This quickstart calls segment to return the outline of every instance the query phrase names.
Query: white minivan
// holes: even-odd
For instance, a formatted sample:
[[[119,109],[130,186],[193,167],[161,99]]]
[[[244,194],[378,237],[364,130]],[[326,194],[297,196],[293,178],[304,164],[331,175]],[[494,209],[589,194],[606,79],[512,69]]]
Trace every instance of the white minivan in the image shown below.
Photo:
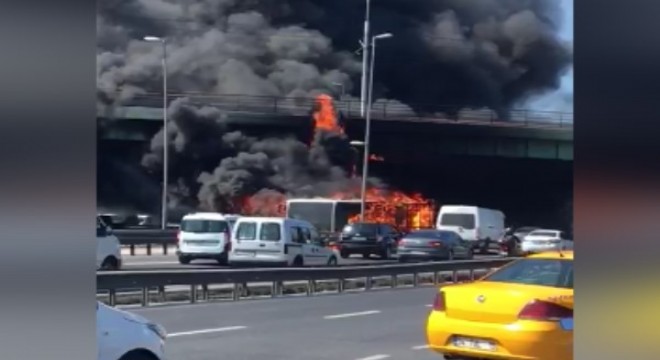
[[[181,264],[188,264],[195,259],[212,259],[223,265],[227,263],[228,254],[232,246],[231,233],[233,225],[239,217],[238,215],[231,215],[216,213],[201,212],[186,215],[181,219],[178,235],[178,248],[176,253]]]
[[[161,325],[152,322],[138,315],[110,307],[97,301],[96,310],[96,321],[98,360],[165,360],[165,340],[167,336],[166,331]]]
[[[472,243],[474,249],[480,249],[482,253],[487,253],[491,243],[496,241],[505,233],[505,216],[501,211],[474,206],[458,205],[446,205],[441,207],[437,217],[436,228],[440,230],[454,231],[460,235],[462,239]]]
[[[289,266],[299,267],[304,266],[336,266],[338,260],[335,252],[323,245],[317,229],[307,221],[295,219],[276,217],[241,217],[236,223],[233,230],[233,236],[234,244],[229,255],[229,264],[233,266],[242,265]]]
[[[121,247],[119,239],[112,233],[112,229],[108,225],[104,223],[101,217],[97,215],[97,220],[96,237],[97,241],[96,258],[96,270],[117,270],[121,269],[122,262]]]

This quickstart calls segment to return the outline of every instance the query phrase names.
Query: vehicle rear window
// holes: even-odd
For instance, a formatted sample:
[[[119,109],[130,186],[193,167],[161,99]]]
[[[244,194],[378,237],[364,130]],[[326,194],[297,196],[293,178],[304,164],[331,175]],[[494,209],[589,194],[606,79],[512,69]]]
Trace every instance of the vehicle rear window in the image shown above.
[[[552,237],[556,237],[559,235],[555,232],[543,231],[535,231],[528,234],[531,236],[539,236]]]
[[[489,275],[482,280],[486,281],[535,285],[573,289],[573,260],[563,259],[532,259],[528,258],[515,261]]]
[[[342,232],[345,234],[353,234],[357,233],[366,234],[370,233],[375,234],[378,230],[378,224],[362,223],[356,223],[354,224],[349,224],[344,227]]]
[[[413,231],[407,234],[406,234],[405,238],[418,238],[433,239],[437,239],[439,238],[439,234],[440,232],[433,230],[423,230],[419,231]]]
[[[281,235],[280,224],[276,223],[268,222],[262,224],[259,239],[265,241],[280,241]]]
[[[238,226],[236,233],[236,240],[256,240],[257,226],[256,222],[241,222]]]
[[[192,219],[190,220],[182,220],[180,227],[181,231],[195,233],[222,233],[228,231],[228,225],[226,221],[222,220],[204,220]]]
[[[446,226],[458,226],[469,230],[475,228],[475,215],[471,214],[447,213],[442,215],[441,219],[440,224]]]

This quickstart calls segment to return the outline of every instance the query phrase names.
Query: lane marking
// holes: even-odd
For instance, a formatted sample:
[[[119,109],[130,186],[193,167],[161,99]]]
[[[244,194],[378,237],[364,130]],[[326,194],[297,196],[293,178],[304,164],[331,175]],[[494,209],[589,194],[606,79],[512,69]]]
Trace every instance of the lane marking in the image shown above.
[[[410,349],[415,350],[419,350],[428,349],[429,347],[429,345],[417,345],[419,346],[414,346]]]
[[[173,261],[154,261],[152,262],[126,262],[125,261],[124,266],[141,266],[160,265],[172,265],[179,264],[179,262]]]
[[[428,304],[424,306],[431,308],[429,307],[433,307],[433,304]]]
[[[375,355],[357,359],[355,360],[378,360],[385,359],[390,357],[390,355],[386,354],[377,354],[379,355]]]
[[[167,337],[173,337],[186,336],[202,334],[222,332],[232,331],[246,329],[246,326],[231,326],[227,327],[209,329],[205,329],[197,330],[182,332],[177,332],[168,334]]]
[[[369,315],[381,313],[380,312],[379,310],[370,310],[368,311],[359,312],[330,315],[324,316],[324,319],[335,319],[352,317]]]

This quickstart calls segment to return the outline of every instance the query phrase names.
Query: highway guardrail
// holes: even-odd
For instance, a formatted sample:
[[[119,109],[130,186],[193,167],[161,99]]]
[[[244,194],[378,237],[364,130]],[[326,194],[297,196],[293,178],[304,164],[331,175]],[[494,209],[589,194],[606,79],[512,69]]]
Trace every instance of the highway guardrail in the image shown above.
[[[121,245],[130,248],[130,255],[135,255],[136,247],[146,247],[146,255],[152,255],[153,248],[154,246],[162,248],[162,254],[167,255],[170,247],[176,246],[177,240],[177,229],[118,229],[113,230],[113,234],[117,236]]]
[[[117,271],[97,273],[97,293],[106,293],[107,303],[113,306],[119,303],[148,306],[155,297],[155,303],[165,303],[169,301],[186,301],[193,303],[200,301],[211,301],[211,293],[226,295],[225,299],[235,301],[248,296],[253,288],[247,284],[258,283],[258,288],[272,297],[278,297],[290,293],[305,293],[310,296],[320,292],[331,290],[340,293],[350,290],[358,289],[371,290],[374,286],[395,288],[401,285],[419,286],[423,283],[439,285],[441,275],[449,273],[449,281],[458,282],[461,274],[467,275],[465,279],[474,279],[476,271],[486,272],[511,262],[512,258],[489,259],[367,266],[327,267],[304,268],[208,269],[152,271]],[[285,287],[285,282],[297,282],[294,286]],[[166,294],[166,287],[179,288]],[[168,295],[179,300],[168,299]],[[319,286],[322,282],[327,285]],[[225,285],[220,288],[216,285]],[[216,290],[212,289],[215,284]]]

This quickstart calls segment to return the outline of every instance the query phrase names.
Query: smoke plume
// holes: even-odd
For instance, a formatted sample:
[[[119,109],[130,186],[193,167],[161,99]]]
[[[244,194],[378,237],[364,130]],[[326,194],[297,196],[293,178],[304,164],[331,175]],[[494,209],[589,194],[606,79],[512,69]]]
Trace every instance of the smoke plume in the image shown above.
[[[290,97],[313,97],[325,93],[337,93],[337,84],[343,84],[347,97],[359,97],[360,57],[355,52],[362,34],[364,1],[308,0],[107,0],[98,3],[97,98],[100,109],[125,104],[145,93],[161,93],[163,45],[143,40],[149,34],[166,39],[169,91],[173,93],[192,93]],[[378,44],[374,85],[374,104],[399,103],[403,113],[439,113],[455,118],[472,108],[494,113],[502,119],[510,119],[511,107],[537,94],[558,89],[560,77],[571,62],[571,50],[557,37],[562,8],[557,0],[379,0],[372,3],[372,34],[391,31],[395,36]],[[169,105],[170,183],[170,207],[196,207],[225,212],[265,208],[287,196],[321,196],[358,190],[360,179],[349,176],[355,154],[343,132],[317,130],[309,143],[285,136],[261,139],[228,129],[224,113],[216,108],[200,106],[185,98],[180,98]],[[161,176],[162,132],[154,137],[142,164],[155,178]],[[373,186],[384,186],[375,179],[370,179]]]
[[[160,92],[162,47],[157,43],[147,43],[141,40],[145,34],[167,38],[169,81],[174,92],[193,92],[297,97],[336,91],[335,83],[345,84],[347,93],[359,96],[360,58],[354,54],[361,36],[364,8],[363,1],[297,0],[278,1],[194,0],[177,1],[161,0],[110,0],[99,3],[98,30],[98,101],[104,105],[120,103],[147,92]],[[393,32],[395,36],[379,44],[376,65],[375,98],[394,99],[409,105],[416,111],[441,112],[454,116],[463,108],[490,108],[505,120],[511,106],[538,94],[560,88],[559,79],[571,62],[571,50],[558,36],[562,15],[561,2],[554,0],[381,0],[372,3],[372,33]]]

